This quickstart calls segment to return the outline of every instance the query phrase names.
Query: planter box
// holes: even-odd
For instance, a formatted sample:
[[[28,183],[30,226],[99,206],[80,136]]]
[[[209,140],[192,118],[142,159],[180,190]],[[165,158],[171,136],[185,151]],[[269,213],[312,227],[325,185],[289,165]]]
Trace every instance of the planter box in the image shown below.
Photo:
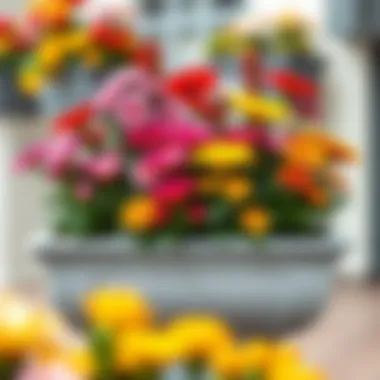
[[[108,284],[121,284],[133,287],[144,293],[153,304],[161,318],[192,311],[217,313],[223,316],[239,329],[263,333],[284,332],[312,321],[326,305],[334,279],[334,264],[344,248],[341,243],[325,238],[285,238],[273,239],[257,244],[239,239],[201,239],[179,243],[163,244],[143,248],[127,238],[103,238],[83,239],[50,237],[40,240],[35,247],[35,252],[48,270],[53,300],[71,316],[75,317],[84,295],[96,286]]]
[[[34,99],[24,94],[19,90],[18,83],[18,77],[17,70],[13,68],[7,69],[0,69],[0,115],[4,117],[17,116],[30,116],[35,114],[37,110],[37,105]]]
[[[89,70],[81,66],[74,66],[53,81],[48,84],[41,93],[39,97],[39,104],[41,111],[44,116],[52,117],[73,106],[87,99],[92,96],[107,78],[110,72],[107,70],[96,70],[98,71]]]

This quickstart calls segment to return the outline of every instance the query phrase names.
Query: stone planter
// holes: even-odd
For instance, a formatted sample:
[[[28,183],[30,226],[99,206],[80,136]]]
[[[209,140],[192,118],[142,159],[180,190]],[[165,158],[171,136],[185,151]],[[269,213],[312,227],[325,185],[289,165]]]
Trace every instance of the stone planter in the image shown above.
[[[48,117],[52,117],[73,106],[91,97],[107,78],[109,74],[109,70],[96,70],[98,71],[89,70],[81,66],[73,66],[46,86],[39,96],[39,103],[40,109],[43,115]]]
[[[34,99],[22,93],[18,86],[18,74],[16,69],[10,67],[0,69],[0,113],[1,117],[11,117],[15,116],[20,117],[28,117],[35,114],[37,108]]]
[[[44,237],[34,247],[35,253],[48,271],[52,299],[70,316],[75,317],[85,294],[95,287],[108,284],[121,284],[136,288],[151,300],[160,317],[165,319],[170,316],[191,311],[215,313],[223,316],[240,330],[263,333],[284,332],[312,321],[323,309],[327,302],[334,279],[334,265],[344,247],[339,242],[326,238],[283,238],[273,239],[257,244],[239,239],[201,239],[173,244],[161,244],[144,248],[126,237],[78,239],[74,238]]]

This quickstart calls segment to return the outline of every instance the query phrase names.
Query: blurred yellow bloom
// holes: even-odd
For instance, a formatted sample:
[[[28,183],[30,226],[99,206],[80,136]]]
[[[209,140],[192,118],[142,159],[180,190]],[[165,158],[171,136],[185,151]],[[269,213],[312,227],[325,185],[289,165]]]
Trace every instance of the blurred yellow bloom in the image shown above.
[[[232,380],[233,379],[239,379],[244,377],[245,371],[244,360],[238,347],[228,347],[217,352],[211,361],[211,367],[213,371],[219,378]]]
[[[319,371],[306,365],[303,361],[297,349],[291,346],[285,344],[283,345],[279,345],[269,368],[269,378],[272,380],[286,380],[290,379],[299,380],[324,380],[325,376]]]
[[[153,314],[151,307],[138,293],[132,290],[117,288],[106,288],[97,290],[90,294],[85,301],[84,308],[85,314],[90,322],[96,326],[117,330],[126,329],[144,329],[151,325]]]
[[[248,143],[224,140],[215,140],[217,141],[212,141],[198,148],[194,153],[193,160],[194,164],[207,168],[218,169],[232,169],[238,167],[248,166],[254,163],[256,157],[255,152]]]
[[[246,116],[253,119],[257,119],[261,121],[274,123],[279,122],[283,123],[290,119],[291,115],[291,110],[284,101],[263,97],[259,95],[245,92],[239,92],[230,94],[230,102],[233,108],[242,113]]]
[[[156,225],[158,217],[158,206],[154,200],[148,197],[144,196],[138,196],[127,201],[121,206],[120,215],[120,219],[121,227],[126,230],[130,230],[136,232],[143,232],[152,229]]]
[[[224,324],[221,320],[208,316],[190,316],[181,317],[173,321],[169,327],[169,331],[181,342],[183,350],[183,354],[186,359],[190,361],[195,360],[208,360],[219,350],[232,345],[233,339],[231,332],[226,324]]]
[[[257,340],[246,343],[241,346],[241,355],[244,365],[245,371],[266,371],[270,363],[273,358],[275,351],[275,346],[271,345],[269,342]]]
[[[50,37],[41,43],[37,52],[37,57],[38,61],[41,66],[43,71],[52,72],[54,73],[62,64],[66,55],[65,47],[64,42],[61,37],[55,36],[57,37]]]
[[[38,336],[39,332],[36,316],[36,309],[22,297],[10,294],[0,294],[0,357],[19,357],[26,354],[33,346]]]
[[[249,234],[255,236],[262,236],[267,234],[270,229],[272,225],[272,219],[270,213],[264,209],[255,207],[257,208],[250,208],[242,213],[240,223],[243,229]]]
[[[155,370],[165,368],[178,361],[181,357],[181,346],[178,340],[172,335],[165,332],[149,331],[139,332],[133,331],[120,334],[117,340],[116,345],[116,354],[115,352],[116,362],[115,364],[118,371],[124,374],[132,374],[148,370]]]
[[[89,346],[82,344],[80,344],[75,347],[68,349],[62,360],[67,367],[76,374],[77,374],[86,378],[92,378],[92,376],[95,372],[95,364],[93,355]]]
[[[231,202],[240,202],[247,199],[254,191],[254,187],[250,180],[246,178],[242,177],[240,178],[233,178],[225,182],[222,187],[222,192],[225,198]]]
[[[38,70],[32,69],[25,69],[20,73],[19,82],[19,86],[21,91],[26,94],[31,95],[35,95],[41,91],[45,83],[43,75]]]

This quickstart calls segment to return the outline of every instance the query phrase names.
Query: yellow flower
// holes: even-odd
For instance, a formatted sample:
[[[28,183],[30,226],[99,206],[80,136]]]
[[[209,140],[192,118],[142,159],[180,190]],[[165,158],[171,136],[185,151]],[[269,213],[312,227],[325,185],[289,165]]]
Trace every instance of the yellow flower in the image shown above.
[[[144,370],[155,370],[167,367],[179,360],[182,354],[180,342],[172,335],[166,332],[148,331],[143,332],[127,332],[119,336],[116,343],[116,352],[115,354],[116,360],[115,364],[118,372],[125,374],[134,374]]]
[[[269,368],[269,378],[272,380],[286,380],[290,379],[299,380],[324,380],[325,376],[319,371],[306,365],[303,361],[297,349],[288,345],[281,345],[278,346],[273,359]]]
[[[35,95],[41,91],[44,85],[44,78],[42,74],[37,70],[33,69],[25,69],[20,73],[19,82],[19,86],[21,91],[26,94],[31,95]]]
[[[145,329],[151,325],[153,313],[149,304],[136,292],[132,290],[117,288],[105,288],[92,292],[87,298],[84,306],[85,314],[90,322],[96,326],[117,330],[124,329]]]
[[[183,355],[188,361],[198,360],[202,361],[210,359],[219,350],[232,345],[233,340],[232,335],[228,327],[221,320],[208,316],[201,316],[191,315],[189,316],[181,317],[173,321],[169,327],[169,331],[181,342],[183,350]]]
[[[138,196],[127,201],[121,206],[120,217],[121,227],[126,230],[130,230],[136,232],[142,232],[153,229],[157,223],[159,215],[158,206],[156,202],[152,199],[148,197],[144,196]]]
[[[89,40],[88,34],[86,30],[75,30],[73,31],[68,33],[63,37],[64,39],[65,47],[69,53],[78,53],[80,52],[88,46]]]
[[[255,153],[251,146],[247,143],[224,140],[217,140],[208,143],[198,148],[194,153],[193,160],[194,164],[207,168],[226,169],[232,169],[238,167],[248,166],[254,163],[255,159]]]
[[[244,359],[241,354],[240,350],[236,347],[228,347],[217,352],[211,361],[211,367],[214,373],[218,375],[221,379],[236,379],[241,378],[245,374]]]
[[[255,371],[261,372],[266,371],[274,355],[275,349],[272,345],[265,341],[256,340],[242,345],[241,350],[241,355],[244,365],[245,370],[250,372]]]
[[[253,184],[246,178],[234,178],[227,181],[222,187],[222,192],[226,199],[232,202],[238,202],[242,201],[246,199],[253,193],[254,189]]]
[[[42,68],[42,70],[46,71],[50,73],[54,73],[62,64],[65,57],[66,52],[64,48],[64,42],[62,38],[57,36],[53,36],[55,37],[50,37],[41,43],[37,52],[37,57],[38,61]]]
[[[266,235],[272,224],[272,220],[271,216],[265,209],[259,208],[251,208],[242,213],[240,222],[243,229],[249,234],[255,236],[261,236]]]
[[[239,93],[234,93],[230,95],[230,102],[233,108],[250,118],[274,123],[279,122],[285,122],[291,118],[291,111],[285,102],[277,99],[266,98],[258,95],[244,92]]]
[[[74,347],[70,347],[67,351],[62,360],[67,367],[74,373],[84,377],[85,378],[91,378],[95,371],[95,365],[94,358],[91,351],[90,347],[84,344],[79,344]]]
[[[10,294],[2,294],[0,297],[0,357],[19,357],[25,355],[35,343],[39,332],[36,317],[36,310],[34,307],[21,297]]]

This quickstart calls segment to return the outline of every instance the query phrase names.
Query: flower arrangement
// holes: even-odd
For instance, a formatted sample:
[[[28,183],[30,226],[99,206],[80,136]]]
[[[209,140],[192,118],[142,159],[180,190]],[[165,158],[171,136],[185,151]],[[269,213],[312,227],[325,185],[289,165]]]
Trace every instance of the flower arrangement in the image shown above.
[[[84,312],[87,322],[86,333],[79,335],[74,333],[58,315],[50,310],[39,306],[16,295],[3,295],[0,300],[1,317],[0,322],[0,371],[2,380],[88,380],[130,378],[164,379],[174,375],[186,378],[201,379],[207,374],[211,378],[231,380],[244,378],[276,380],[288,379],[321,380],[326,378],[321,371],[306,364],[297,349],[289,344],[272,342],[262,339],[251,339],[241,342],[237,340],[229,326],[219,318],[209,315],[187,315],[181,316],[161,326],[155,321],[153,311],[148,302],[133,290],[120,288],[103,288],[90,293],[84,303]]]
[[[19,169],[40,168],[57,182],[60,194],[57,200],[60,231],[64,233],[89,234],[109,233],[121,230],[143,239],[181,237],[193,235],[246,235],[258,238],[271,234],[323,234],[329,213],[335,209],[347,195],[347,188],[341,166],[353,163],[356,157],[354,150],[322,129],[305,125],[290,102],[247,91],[225,95],[221,90],[217,74],[208,68],[188,69],[163,80],[156,75],[137,68],[119,71],[92,99],[55,119],[52,136],[23,153],[18,160]]]

